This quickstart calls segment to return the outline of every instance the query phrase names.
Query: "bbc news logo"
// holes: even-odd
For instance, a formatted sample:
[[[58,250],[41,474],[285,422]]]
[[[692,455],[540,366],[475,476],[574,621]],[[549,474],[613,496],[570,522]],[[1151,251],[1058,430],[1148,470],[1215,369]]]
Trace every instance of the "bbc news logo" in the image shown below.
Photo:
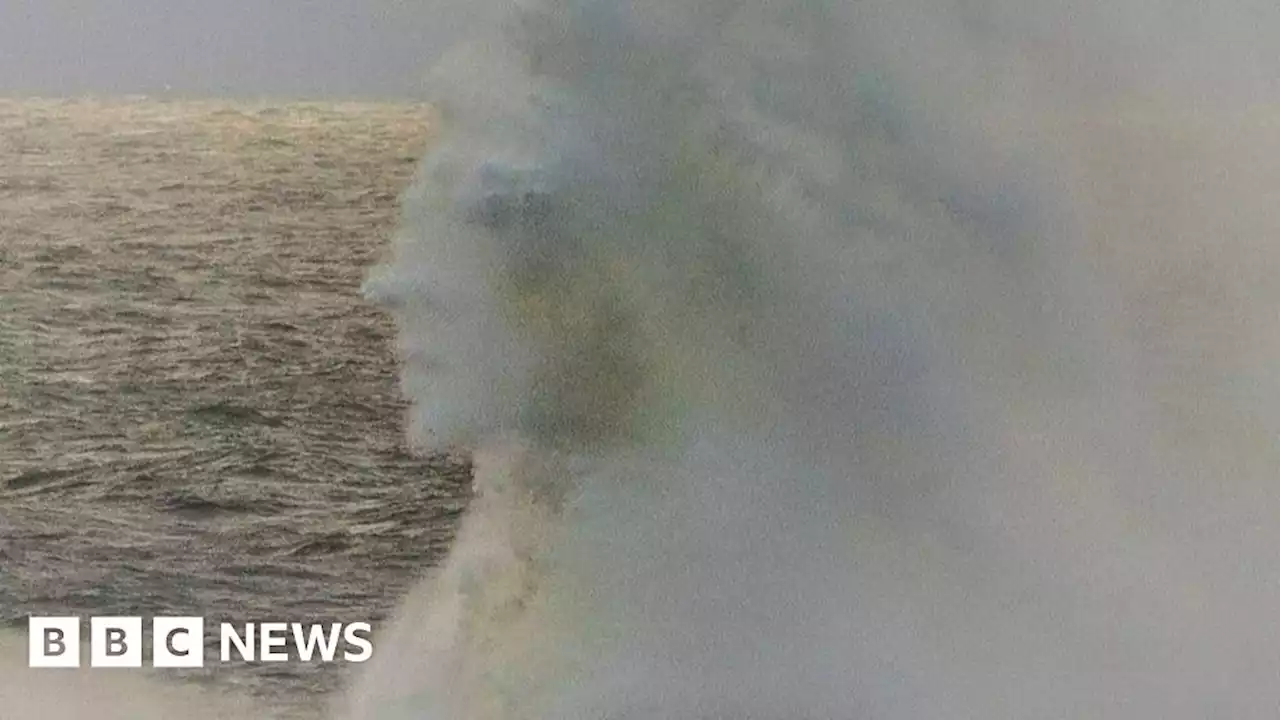
[[[372,658],[371,625],[367,622],[323,624],[267,622],[236,625],[221,622],[218,634],[218,657],[221,662],[290,662],[294,657],[303,662],[364,662]],[[144,663],[144,623],[141,617],[113,617],[90,617],[88,640],[89,666],[96,668],[141,668]],[[206,663],[205,620],[201,617],[154,617],[150,624],[150,666],[160,668],[200,668]],[[82,623],[79,617],[32,617],[28,618],[29,666],[35,668],[77,668],[81,666],[82,645],[81,638]]]

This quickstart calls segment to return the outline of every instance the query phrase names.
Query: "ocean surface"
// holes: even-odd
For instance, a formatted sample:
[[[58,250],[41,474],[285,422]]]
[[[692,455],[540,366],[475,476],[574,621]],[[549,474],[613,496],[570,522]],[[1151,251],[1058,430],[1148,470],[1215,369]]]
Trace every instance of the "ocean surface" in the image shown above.
[[[420,573],[440,560],[468,498],[470,474],[463,458],[417,452],[406,445],[391,320],[358,292],[369,267],[378,260],[396,222],[398,199],[433,132],[429,109],[411,104],[290,104],[132,99],[0,100],[0,621],[25,634],[28,614],[200,615],[239,623],[264,620],[379,621]],[[203,671],[167,672],[220,690],[235,686],[310,715],[346,680],[343,665],[292,662],[274,665],[209,664]]]

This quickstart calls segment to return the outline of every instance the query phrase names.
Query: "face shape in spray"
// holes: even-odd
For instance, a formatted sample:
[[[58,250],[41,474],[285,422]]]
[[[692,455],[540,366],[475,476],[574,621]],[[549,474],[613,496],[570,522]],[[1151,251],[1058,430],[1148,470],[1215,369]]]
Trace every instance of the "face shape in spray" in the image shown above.
[[[674,3],[553,2],[524,6],[445,58],[435,78],[443,132],[409,197],[396,259],[369,287],[395,302],[419,438],[480,448],[476,501],[448,564],[405,605],[393,658],[353,693],[354,717],[530,718],[1181,717],[1252,713],[1274,704],[1275,633],[1265,518],[1280,505],[1265,472],[1277,455],[1258,433],[1276,414],[1266,274],[1278,258],[1263,240],[1278,220],[1256,193],[1271,166],[1248,149],[1275,136],[1240,99],[1204,78],[1223,76],[1226,65],[1186,74],[1175,25],[1081,1],[1062,9],[997,3]],[[1232,10],[1214,25],[1227,38],[1245,16]]]

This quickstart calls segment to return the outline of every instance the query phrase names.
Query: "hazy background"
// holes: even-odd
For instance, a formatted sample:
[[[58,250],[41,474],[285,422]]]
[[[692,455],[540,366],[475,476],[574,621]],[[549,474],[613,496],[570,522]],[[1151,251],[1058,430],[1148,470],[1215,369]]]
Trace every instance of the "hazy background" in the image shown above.
[[[212,3],[189,0],[0,0],[0,94],[49,96],[142,94],[207,97],[336,98],[420,98],[423,71],[451,40],[502,12],[483,2],[449,7],[439,0],[228,0]],[[901,3],[898,15],[920,14],[973,35],[982,46],[996,36],[1020,38],[1034,53],[1075,70],[1055,81],[1090,84],[1090,92],[1124,77],[1138,85],[1173,83],[1211,103],[1280,96],[1280,55],[1269,50],[1280,41],[1280,5],[1244,0],[1225,6],[1181,0],[1131,0],[1127,2],[1017,3],[1007,0],[955,3],[925,1]],[[929,41],[889,43],[921,69],[953,54],[950,48]]]
[[[0,94],[56,96],[87,94],[156,94],[237,96],[390,98],[416,95],[424,54],[448,28],[416,3],[399,0],[225,0],[213,3],[196,0],[0,0]]]

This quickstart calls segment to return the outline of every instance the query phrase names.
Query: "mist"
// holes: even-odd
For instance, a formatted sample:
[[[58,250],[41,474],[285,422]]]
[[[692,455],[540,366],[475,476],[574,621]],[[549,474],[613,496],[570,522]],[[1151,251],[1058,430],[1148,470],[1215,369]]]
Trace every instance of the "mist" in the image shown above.
[[[534,3],[464,32],[430,77],[443,131],[409,196],[396,257],[367,287],[397,313],[417,442],[477,448],[477,499],[447,565],[407,601],[385,660],[354,693],[350,717],[763,718],[1266,717],[1280,701],[1276,529],[1276,308],[1278,143],[1274,9],[1260,4],[917,2],[564,2]]]

